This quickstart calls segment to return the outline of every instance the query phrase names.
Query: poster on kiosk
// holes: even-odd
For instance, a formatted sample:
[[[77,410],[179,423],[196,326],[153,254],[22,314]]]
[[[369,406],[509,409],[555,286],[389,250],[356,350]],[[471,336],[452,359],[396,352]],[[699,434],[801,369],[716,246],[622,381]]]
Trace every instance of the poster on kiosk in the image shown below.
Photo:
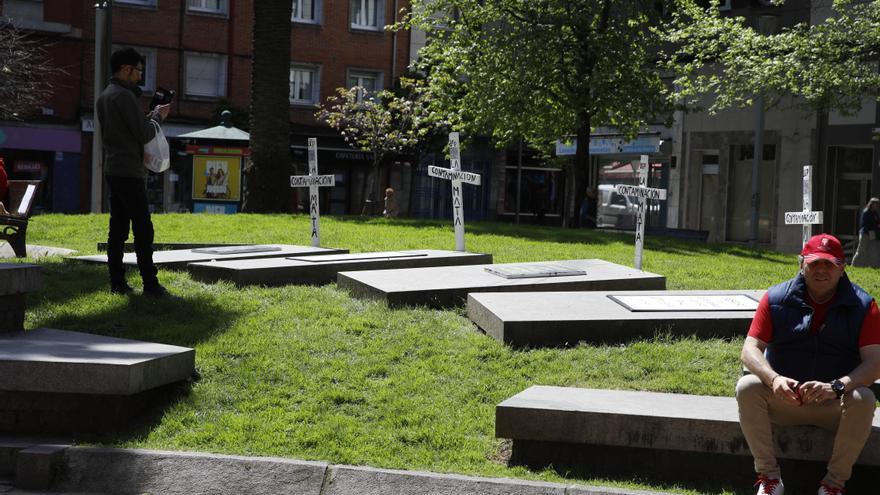
[[[241,199],[242,161],[246,151],[239,148],[234,149],[228,148],[199,147],[193,155],[192,200],[194,213],[216,213],[223,214],[238,213]]]

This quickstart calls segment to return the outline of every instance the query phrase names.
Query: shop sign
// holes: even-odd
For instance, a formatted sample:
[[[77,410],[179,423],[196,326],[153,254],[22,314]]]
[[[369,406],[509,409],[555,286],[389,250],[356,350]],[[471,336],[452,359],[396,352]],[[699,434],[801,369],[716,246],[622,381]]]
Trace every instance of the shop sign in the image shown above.
[[[229,147],[202,145],[196,145],[190,144],[186,146],[186,154],[211,155],[222,155],[245,156],[250,156],[250,148]]]
[[[44,166],[43,162],[37,161],[15,161],[13,165],[13,171],[20,173],[40,173]]]
[[[660,136],[640,136],[633,140],[627,141],[620,137],[594,137],[590,138],[589,155],[626,154],[634,154],[655,153],[659,152],[660,142]],[[577,140],[573,139],[569,141],[556,141],[556,156],[575,155],[577,148]]]

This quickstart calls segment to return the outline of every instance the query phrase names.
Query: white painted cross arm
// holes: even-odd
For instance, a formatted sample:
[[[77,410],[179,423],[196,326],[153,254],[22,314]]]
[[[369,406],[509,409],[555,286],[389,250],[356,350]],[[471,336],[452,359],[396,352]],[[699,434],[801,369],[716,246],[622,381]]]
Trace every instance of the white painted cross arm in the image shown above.
[[[320,187],[327,186],[335,186],[335,175],[319,175],[315,176],[311,175],[305,176],[290,176],[290,187],[309,187],[316,186]]]
[[[632,185],[618,184],[616,187],[616,192],[621,195],[626,196],[656,200],[666,200],[666,190],[653,188],[641,187]]]
[[[428,166],[428,176],[436,177],[447,180],[459,180],[466,183],[474,185],[480,185],[481,177],[479,174],[434,166]]]
[[[823,211],[803,211],[799,212],[785,212],[785,225],[798,225],[819,224],[823,223]]]

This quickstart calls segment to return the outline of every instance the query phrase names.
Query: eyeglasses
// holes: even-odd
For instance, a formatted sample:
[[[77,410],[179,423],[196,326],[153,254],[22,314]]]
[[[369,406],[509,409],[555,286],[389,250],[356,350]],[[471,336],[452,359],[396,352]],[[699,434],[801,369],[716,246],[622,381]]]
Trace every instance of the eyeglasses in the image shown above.
[[[134,70],[138,71],[139,73],[143,74],[144,70],[144,68],[143,67],[129,66],[130,67]]]

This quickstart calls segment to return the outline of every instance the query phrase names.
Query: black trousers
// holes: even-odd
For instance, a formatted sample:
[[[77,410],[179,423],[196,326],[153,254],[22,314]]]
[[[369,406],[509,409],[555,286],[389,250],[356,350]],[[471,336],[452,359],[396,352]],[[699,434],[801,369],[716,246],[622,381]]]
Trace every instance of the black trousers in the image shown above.
[[[129,235],[129,225],[134,236],[134,244],[138,267],[145,287],[154,287],[158,285],[157,270],[152,260],[154,231],[148,206],[145,180],[135,178],[106,176],[110,202],[110,214],[107,252],[109,273],[111,284],[122,284],[125,280],[125,268],[123,264],[124,244]]]

